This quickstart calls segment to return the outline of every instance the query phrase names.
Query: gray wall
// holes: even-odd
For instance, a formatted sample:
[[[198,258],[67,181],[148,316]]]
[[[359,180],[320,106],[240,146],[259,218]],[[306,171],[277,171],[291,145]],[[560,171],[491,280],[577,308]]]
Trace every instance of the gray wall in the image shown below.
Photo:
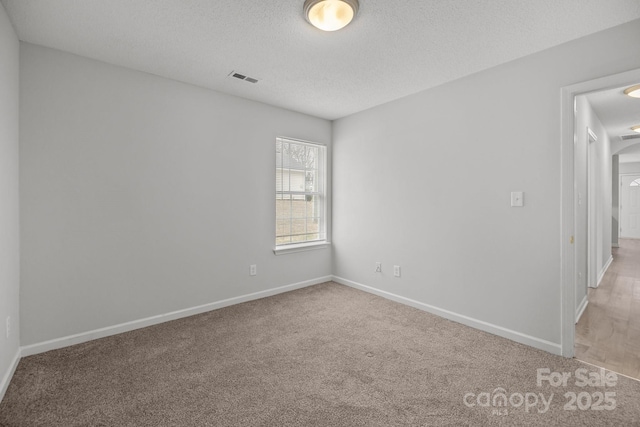
[[[619,165],[619,174],[629,174],[640,173],[640,162],[620,162]]]
[[[336,121],[334,125],[334,234],[334,273],[339,277],[542,340],[559,344],[561,327],[561,280],[560,276],[561,160],[561,87],[640,67],[640,20],[565,44]],[[525,191],[524,208],[510,208],[510,191]],[[393,278],[392,265],[402,266],[402,278]],[[383,274],[374,273],[375,261],[383,262]]]
[[[19,279],[20,275],[19,252],[19,201],[18,186],[19,170],[18,148],[19,110],[19,42],[2,4],[0,4],[0,327],[0,400],[12,362],[18,353],[19,345]],[[5,321],[10,315],[12,332],[7,340],[5,332]]]
[[[619,192],[620,188],[619,171],[619,155],[613,155],[612,159],[612,222],[611,227],[612,239],[611,243],[613,247],[619,247]]]
[[[22,346],[329,275],[331,271],[331,249],[276,256],[272,252],[275,230],[275,137],[280,135],[330,144],[331,122],[46,48],[22,43],[21,48],[21,158],[22,255],[23,269],[21,296],[22,324]],[[258,276],[249,277],[249,264],[258,264]]]

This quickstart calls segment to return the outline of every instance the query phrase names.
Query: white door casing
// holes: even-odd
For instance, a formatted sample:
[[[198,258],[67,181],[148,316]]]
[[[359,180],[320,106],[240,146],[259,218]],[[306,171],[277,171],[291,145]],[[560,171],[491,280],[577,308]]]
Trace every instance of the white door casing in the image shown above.
[[[587,283],[588,287],[597,287],[597,254],[600,243],[597,233],[597,228],[601,220],[598,210],[598,202],[601,198],[599,186],[600,179],[598,167],[596,163],[597,155],[597,137],[593,131],[587,127],[587,237]]]

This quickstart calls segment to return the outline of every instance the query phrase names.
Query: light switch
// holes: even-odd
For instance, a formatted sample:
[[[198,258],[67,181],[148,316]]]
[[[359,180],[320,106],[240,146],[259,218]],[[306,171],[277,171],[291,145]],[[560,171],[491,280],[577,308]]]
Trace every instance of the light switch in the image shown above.
[[[524,206],[524,193],[520,191],[516,191],[518,192],[511,192],[511,206],[514,207],[520,207]]]

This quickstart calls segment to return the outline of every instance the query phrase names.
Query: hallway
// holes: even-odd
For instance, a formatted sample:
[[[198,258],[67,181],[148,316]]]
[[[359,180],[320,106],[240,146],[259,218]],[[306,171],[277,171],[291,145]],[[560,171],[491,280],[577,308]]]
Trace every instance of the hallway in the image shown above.
[[[576,326],[575,357],[580,360],[615,371],[640,380],[640,240],[620,239],[619,247],[612,250],[614,260],[598,288],[589,288],[588,293],[589,304]]]

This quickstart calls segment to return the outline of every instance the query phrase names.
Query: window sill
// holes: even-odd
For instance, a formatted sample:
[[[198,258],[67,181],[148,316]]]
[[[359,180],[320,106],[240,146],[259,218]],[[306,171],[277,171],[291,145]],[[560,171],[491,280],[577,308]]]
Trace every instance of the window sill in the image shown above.
[[[274,255],[281,255],[300,252],[308,251],[312,250],[323,249],[331,245],[331,243],[327,241],[323,241],[317,242],[286,245],[273,248]]]

